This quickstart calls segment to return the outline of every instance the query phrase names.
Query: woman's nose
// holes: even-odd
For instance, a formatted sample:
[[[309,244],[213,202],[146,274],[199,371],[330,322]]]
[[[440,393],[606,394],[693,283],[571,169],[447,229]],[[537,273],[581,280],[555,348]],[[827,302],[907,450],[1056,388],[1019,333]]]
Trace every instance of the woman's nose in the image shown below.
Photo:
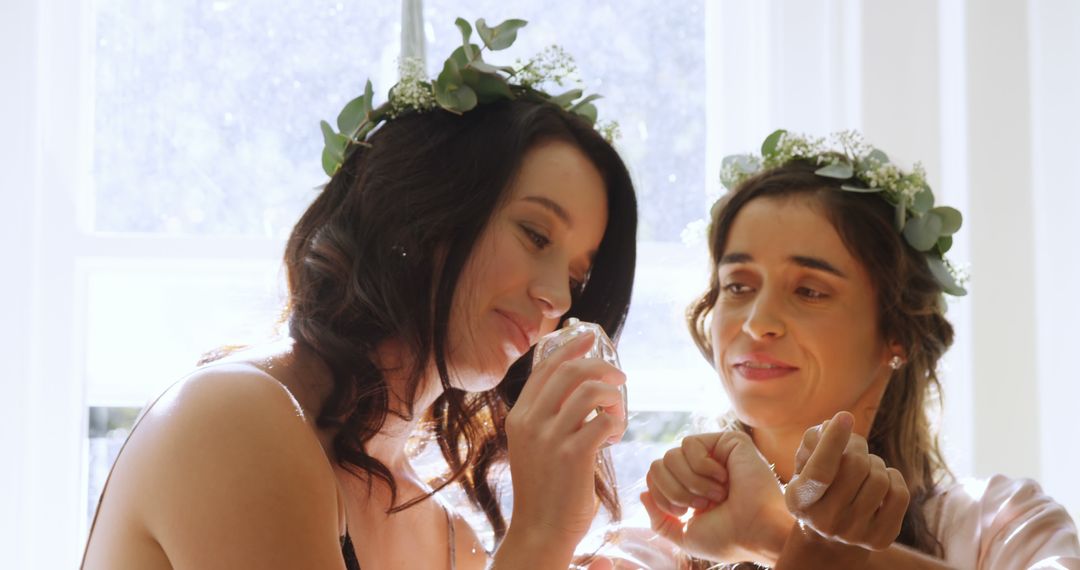
[[[530,296],[539,303],[543,316],[549,319],[559,319],[568,311],[572,302],[568,272],[552,271],[535,279],[530,287]]]
[[[763,291],[757,297],[752,304],[742,327],[743,332],[755,340],[762,340],[782,337],[787,331],[776,299],[770,294]]]

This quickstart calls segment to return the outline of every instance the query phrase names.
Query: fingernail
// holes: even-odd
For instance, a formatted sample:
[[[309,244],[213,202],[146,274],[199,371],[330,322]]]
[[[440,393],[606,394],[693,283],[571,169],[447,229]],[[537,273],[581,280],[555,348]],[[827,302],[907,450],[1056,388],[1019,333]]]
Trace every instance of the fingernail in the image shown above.
[[[853,423],[853,418],[851,414],[847,413],[841,413],[837,419],[838,423],[844,428],[848,428],[852,427]]]
[[[726,492],[718,490],[712,490],[707,493],[708,499],[716,503],[720,503],[726,500]]]

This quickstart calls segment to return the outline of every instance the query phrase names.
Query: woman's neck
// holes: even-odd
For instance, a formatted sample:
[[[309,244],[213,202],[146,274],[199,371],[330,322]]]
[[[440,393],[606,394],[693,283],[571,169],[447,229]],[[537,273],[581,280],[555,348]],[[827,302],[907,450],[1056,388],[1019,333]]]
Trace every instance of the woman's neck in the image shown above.
[[[443,391],[437,372],[432,369],[425,370],[410,403],[408,395],[413,388],[410,377],[412,367],[407,365],[408,358],[400,344],[395,341],[385,341],[377,347],[374,361],[381,371],[388,388],[388,411],[381,430],[366,443],[365,449],[370,456],[387,466],[394,474],[412,475],[412,470],[406,450],[410,439],[416,431],[420,423]]]
[[[772,465],[774,471],[783,484],[791,480],[794,469],[794,456],[801,442],[806,429],[795,426],[785,426],[774,428],[752,428],[750,432],[755,445],[768,463]]]
[[[751,428],[750,432],[755,445],[768,462],[773,465],[774,471],[783,484],[789,482],[794,472],[795,457],[807,429],[814,426],[789,425],[787,426]],[[870,431],[876,411],[876,407],[855,406],[861,412],[855,414],[855,422],[852,432],[865,438]]]

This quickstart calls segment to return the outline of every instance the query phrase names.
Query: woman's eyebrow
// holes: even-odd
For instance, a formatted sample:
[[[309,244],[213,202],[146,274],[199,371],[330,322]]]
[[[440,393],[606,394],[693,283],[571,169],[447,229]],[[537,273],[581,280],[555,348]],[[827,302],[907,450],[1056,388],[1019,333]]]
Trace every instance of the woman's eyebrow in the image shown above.
[[[829,273],[841,278],[848,278],[845,274],[833,265],[823,259],[814,257],[804,256],[792,256],[788,259],[796,265]]]
[[[815,257],[795,255],[788,258],[790,262],[802,267],[822,271],[846,279],[847,275],[830,263],[823,259]],[[724,255],[717,265],[745,263],[753,262],[753,257],[749,254],[741,252],[733,252]]]
[[[561,220],[567,227],[572,229],[573,225],[572,219],[567,211],[561,205],[547,197],[539,196],[525,196],[522,200],[538,204],[548,210]]]

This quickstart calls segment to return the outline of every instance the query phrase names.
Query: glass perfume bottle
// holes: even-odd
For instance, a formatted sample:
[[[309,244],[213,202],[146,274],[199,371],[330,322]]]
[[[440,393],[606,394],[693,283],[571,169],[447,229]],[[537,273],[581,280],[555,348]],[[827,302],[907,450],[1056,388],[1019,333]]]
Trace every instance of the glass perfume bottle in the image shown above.
[[[595,323],[583,322],[575,318],[569,318],[564,327],[546,335],[539,340],[534,350],[533,367],[535,367],[557,349],[583,334],[590,332],[594,333],[594,341],[592,347],[581,357],[586,358],[599,358],[621,369],[618,356],[614,344],[601,327]],[[624,412],[627,407],[627,392],[625,384],[618,386],[621,394]],[[592,420],[599,413],[605,413],[598,407],[587,417],[586,421]],[[627,426],[625,414],[622,425],[622,431],[625,432]]]

